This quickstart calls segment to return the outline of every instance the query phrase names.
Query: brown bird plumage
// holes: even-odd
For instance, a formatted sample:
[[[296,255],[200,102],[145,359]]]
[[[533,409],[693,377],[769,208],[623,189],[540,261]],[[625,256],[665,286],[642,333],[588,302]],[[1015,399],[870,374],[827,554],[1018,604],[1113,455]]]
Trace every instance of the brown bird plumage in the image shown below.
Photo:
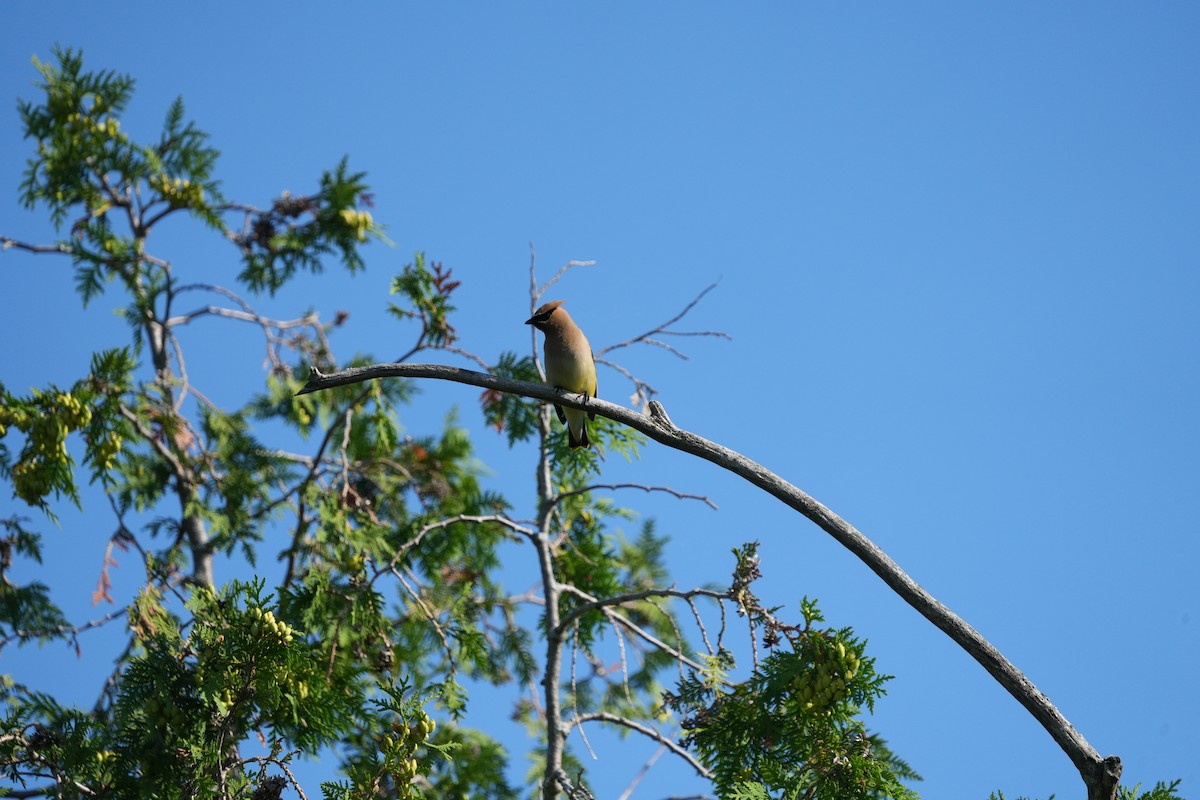
[[[587,338],[562,306],[563,300],[547,302],[538,308],[526,323],[543,332],[545,336],[544,352],[547,383],[560,389],[593,397],[597,397],[597,380],[593,354]],[[594,418],[595,414],[553,404],[560,422],[567,426],[569,446],[573,449],[590,446],[586,421]]]

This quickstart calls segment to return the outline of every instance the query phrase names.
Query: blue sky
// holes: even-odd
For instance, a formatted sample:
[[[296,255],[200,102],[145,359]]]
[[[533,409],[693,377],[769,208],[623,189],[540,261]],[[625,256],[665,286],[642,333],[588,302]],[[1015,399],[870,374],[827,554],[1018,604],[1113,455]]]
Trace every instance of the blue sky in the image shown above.
[[[365,275],[306,280],[260,307],[275,316],[350,310],[334,346],[390,360],[405,349],[412,332],[386,319],[387,283],[421,249],[459,276],[462,344],[486,357],[529,347],[528,266],[532,241],[543,278],[569,259],[596,259],[554,287],[599,349],[666,320],[712,281],[720,284],[686,320],[691,329],[728,331],[732,340],[685,339],[686,363],[656,349],[620,351],[621,364],[653,383],[675,423],[761,461],[847,518],[1024,670],[1101,753],[1122,756],[1127,783],[1182,777],[1185,797],[1197,794],[1200,708],[1196,497],[1200,260],[1200,7],[1190,3],[630,4],[216,4],[6,4],[0,76],[0,233],[38,242],[53,239],[43,212],[22,210],[15,195],[30,143],[22,141],[15,100],[35,97],[30,55],[48,58],[55,42],[83,49],[87,65],[133,74],[139,87],[123,128],[151,137],[177,94],[223,154],[219,167],[228,197],[263,205],[284,188],[304,193],[345,154],[369,179],[394,248],[372,247]],[[801,595],[818,596],[832,624],[854,626],[895,681],[870,723],[923,775],[922,797],[1080,796],[1078,776],[1047,735],[984,671],[811,524],[713,466],[651,445],[634,465],[610,458],[604,478],[662,484],[712,497],[721,510],[655,497],[621,497],[672,537],[671,562],[681,586],[727,578],[730,546],[761,539],[767,600],[794,610]],[[10,251],[0,255],[9,343],[0,357],[0,380],[15,391],[84,374],[88,350],[127,340],[105,297],[81,311],[66,262]],[[452,404],[474,432],[493,486],[526,497],[533,453],[509,450],[479,424],[474,389],[429,385],[404,421],[417,433],[437,425]],[[210,323],[192,329],[193,377],[219,402],[235,403],[261,370],[262,345],[253,332]],[[84,618],[111,523],[101,516],[66,516],[42,579],[57,582],[61,602]],[[196,280],[232,280],[235,251],[180,224],[163,230],[159,251]],[[64,650],[4,652],[0,669],[94,697],[101,679]],[[650,752],[621,743],[607,752],[601,796],[616,797]],[[697,789],[663,759],[632,797],[655,798]],[[600,372],[601,395],[622,402],[631,390],[614,371]],[[498,729],[519,752],[519,731]]]

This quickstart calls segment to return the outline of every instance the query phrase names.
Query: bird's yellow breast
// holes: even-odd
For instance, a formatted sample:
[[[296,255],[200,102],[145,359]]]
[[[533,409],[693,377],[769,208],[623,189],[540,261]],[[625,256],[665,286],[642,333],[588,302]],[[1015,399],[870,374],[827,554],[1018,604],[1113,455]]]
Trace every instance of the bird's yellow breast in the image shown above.
[[[584,346],[573,351],[559,346],[547,337],[545,352],[547,382],[566,390],[594,396],[596,389],[596,377],[594,364],[589,346],[585,342]]]

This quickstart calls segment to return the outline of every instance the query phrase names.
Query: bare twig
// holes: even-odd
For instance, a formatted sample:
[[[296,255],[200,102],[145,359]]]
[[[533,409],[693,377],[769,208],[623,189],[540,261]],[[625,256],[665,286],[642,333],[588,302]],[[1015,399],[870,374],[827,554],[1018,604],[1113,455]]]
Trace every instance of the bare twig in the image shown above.
[[[430,533],[458,523],[487,524],[497,524],[523,536],[530,538],[536,538],[536,533],[527,528],[502,515],[473,515],[461,514],[431,523],[423,527],[409,540],[401,546],[386,565],[372,579],[368,585],[372,585],[380,574],[389,570],[396,565],[405,554],[419,545],[422,540]]]
[[[578,596],[593,608],[598,609],[610,619],[618,623],[647,643],[666,653],[681,663],[698,671],[703,671],[704,667],[698,662],[690,658],[680,649],[674,647],[662,641],[623,615],[616,612],[607,601],[600,600],[570,584],[559,584],[558,588],[564,592]],[[561,630],[555,627],[556,636],[547,638],[561,638]],[[725,681],[726,685],[733,686],[733,682]]]
[[[624,605],[636,601],[663,597],[684,599],[690,601],[696,597],[706,597],[720,601],[732,599],[728,593],[708,589],[698,588],[690,590],[664,589],[651,589],[599,599],[592,598],[565,614],[560,622],[560,631],[568,625],[573,623],[589,611],[602,608]]]
[[[629,683],[629,668],[625,645],[625,638],[620,629],[615,623],[612,623],[615,637],[617,642],[620,658],[620,668],[622,679],[622,686],[627,700],[632,706],[633,702],[632,694]]]
[[[707,496],[683,493],[666,486],[653,486],[635,483],[621,483],[619,484],[595,484],[560,493],[554,499],[554,503],[558,503],[569,497],[595,490],[639,489],[648,492],[663,492],[668,493],[679,499],[688,499],[701,501],[716,511],[718,506]]]
[[[317,320],[317,314],[311,313],[296,320],[275,320],[264,317],[256,313],[221,307],[212,305],[207,305],[184,314],[175,316],[169,319],[166,324],[172,326],[186,324],[202,316],[211,315],[250,322],[283,330],[295,327],[313,325]]]
[[[579,649],[578,624],[573,627],[570,678],[572,710],[575,715],[579,715],[578,703],[577,660]],[[584,730],[581,725],[580,734],[586,748],[594,760],[599,760]]]
[[[621,374],[634,385],[634,391],[631,397],[631,403],[643,411],[647,409],[649,401],[658,393],[657,389],[647,382],[639,378],[626,368],[614,362],[600,358],[596,358],[594,363],[607,366]]]
[[[47,637],[60,637],[75,641],[80,633],[102,626],[116,619],[128,617],[128,607],[121,608],[91,621],[77,625],[63,625],[50,628],[33,630],[13,630],[12,634],[0,639],[0,652],[9,643],[14,640],[23,640]]]
[[[697,626],[699,630],[706,649],[710,656],[716,653],[709,639],[707,628],[703,621],[695,602],[689,599],[688,604],[691,610]]]
[[[444,627],[438,618],[436,613],[426,602],[417,589],[413,588],[397,568],[393,566],[389,570],[397,579],[401,585],[431,624],[443,647],[449,667],[450,681],[457,673],[457,664],[452,647]]]
[[[286,760],[300,754],[299,749],[285,755],[283,759],[276,756],[262,756],[240,757],[241,765],[258,764],[264,768],[269,765],[274,765],[283,771],[287,777],[288,781],[297,793],[301,800],[307,800],[307,796],[302,787],[289,768]]]
[[[597,263],[593,260],[571,260],[561,267],[557,273],[538,289],[534,296],[533,307],[536,307],[537,303],[551,287],[567,273],[571,268],[593,266]],[[531,285],[536,282],[531,279]],[[531,276],[532,274],[532,265],[531,267]]]
[[[637,786],[644,777],[667,749],[666,745],[661,745],[646,762],[630,782],[618,798],[618,800],[629,800]]]
[[[7,250],[13,248],[24,250],[36,254],[68,254],[72,252],[70,246],[64,243],[59,243],[52,245],[42,245],[32,244],[16,240],[6,236],[0,236],[0,251]]]
[[[429,348],[456,354],[475,363],[485,370],[490,369],[490,366],[479,356],[464,349],[450,345],[437,345],[439,346]]]
[[[296,329],[311,328],[323,353],[327,353],[329,349],[325,336],[325,331],[316,312],[311,312],[299,318],[288,320],[278,320],[261,315],[247,302],[233,291],[219,285],[196,283],[178,287],[173,294],[195,291],[211,292],[222,296],[237,304],[240,308],[236,309],[210,304],[202,306],[184,314],[170,316],[164,324],[169,328],[188,324],[205,316],[212,316],[246,322],[259,326],[263,331],[267,348],[267,362],[276,370],[286,369],[279,352],[281,348],[291,347],[298,350],[300,341],[297,337],[287,338],[282,333]]]
[[[677,322],[690,312],[706,294],[718,285],[714,283],[704,289],[675,316],[645,333],[622,342],[603,348],[594,355],[599,357],[618,349],[639,343],[651,344],[665,349],[686,361],[687,357],[672,346],[652,338],[656,336],[708,336],[729,339],[733,338],[721,331],[705,331],[685,332],[669,330],[669,326]]]
[[[567,732],[587,721],[599,721],[628,728],[644,735],[657,742],[685,760],[701,777],[710,778],[712,774],[687,751],[670,738],[656,729],[618,715],[609,712],[595,711],[576,716],[569,720],[565,721],[564,726]]]

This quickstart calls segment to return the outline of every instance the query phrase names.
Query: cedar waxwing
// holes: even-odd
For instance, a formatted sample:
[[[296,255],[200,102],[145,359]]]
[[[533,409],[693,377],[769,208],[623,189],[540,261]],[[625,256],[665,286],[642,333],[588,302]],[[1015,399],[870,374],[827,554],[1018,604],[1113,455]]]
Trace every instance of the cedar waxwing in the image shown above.
[[[545,367],[547,383],[560,389],[593,397],[597,397],[597,379],[593,355],[587,338],[562,306],[563,300],[543,304],[526,323],[543,332],[545,336]],[[590,446],[585,418],[594,420],[595,414],[553,404],[558,418],[567,428],[570,449]]]

